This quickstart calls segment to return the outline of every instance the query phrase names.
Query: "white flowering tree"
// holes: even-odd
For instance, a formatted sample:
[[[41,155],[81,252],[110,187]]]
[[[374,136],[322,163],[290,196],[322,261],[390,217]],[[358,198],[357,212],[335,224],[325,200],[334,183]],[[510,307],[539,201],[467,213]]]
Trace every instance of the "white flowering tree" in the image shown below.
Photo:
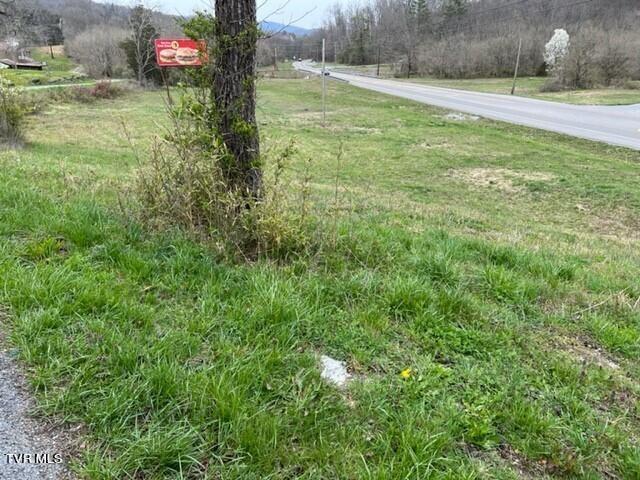
[[[569,51],[570,43],[570,38],[568,33],[563,29],[556,29],[551,39],[545,46],[544,59],[550,72],[557,74],[563,60]]]

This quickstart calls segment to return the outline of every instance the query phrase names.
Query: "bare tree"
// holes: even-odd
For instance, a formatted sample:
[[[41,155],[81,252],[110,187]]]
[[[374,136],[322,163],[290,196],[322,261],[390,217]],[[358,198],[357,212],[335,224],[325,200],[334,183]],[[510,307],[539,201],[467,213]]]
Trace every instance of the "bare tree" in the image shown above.
[[[599,70],[599,75],[600,79],[605,86],[611,86],[614,82],[627,79],[631,76],[632,66],[632,52],[638,52],[637,46],[634,46],[634,39],[632,35],[618,33],[614,34],[608,32],[604,34],[600,33],[596,48],[595,60]]]
[[[132,53],[132,57],[131,66],[134,71],[137,80],[140,86],[145,86],[151,73],[155,68],[156,61],[153,42],[157,37],[157,33],[154,21],[154,12],[152,8],[146,7],[143,3],[139,3],[132,8],[128,23],[131,34],[124,48]]]
[[[9,11],[9,6],[13,4],[15,2],[8,0],[0,0],[0,15],[2,15],[7,16]]]
[[[122,75],[126,70],[126,59],[123,51],[120,47],[121,43],[127,36],[127,30],[115,27],[106,27],[100,28],[96,27],[83,32],[65,45],[69,52],[85,69],[88,75],[95,78],[112,78]]]

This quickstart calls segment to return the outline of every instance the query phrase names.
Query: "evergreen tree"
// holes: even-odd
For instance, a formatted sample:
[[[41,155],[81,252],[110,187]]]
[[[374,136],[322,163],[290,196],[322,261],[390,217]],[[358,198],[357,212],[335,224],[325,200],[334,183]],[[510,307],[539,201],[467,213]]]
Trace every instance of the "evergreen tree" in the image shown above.
[[[430,22],[430,11],[426,0],[414,0],[414,14],[417,27],[418,34],[422,37],[424,37],[428,31],[429,26]]]
[[[467,10],[468,4],[468,0],[446,0],[443,6],[443,11],[444,15],[448,18],[459,17],[465,14]]]

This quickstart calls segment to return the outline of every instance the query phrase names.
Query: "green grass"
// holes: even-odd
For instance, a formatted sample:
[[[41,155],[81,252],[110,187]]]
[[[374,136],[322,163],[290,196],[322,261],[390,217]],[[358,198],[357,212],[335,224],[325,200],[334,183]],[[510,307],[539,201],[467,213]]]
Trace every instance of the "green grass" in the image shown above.
[[[576,90],[557,92],[540,92],[541,88],[548,79],[537,77],[524,77],[517,80],[516,95],[566,103],[575,104],[619,105],[640,104],[640,89],[613,88],[598,88],[583,90]],[[448,80],[413,78],[408,81],[446,88],[453,88],[487,93],[510,94],[513,82],[512,78],[471,79],[457,80]]]
[[[306,257],[281,265],[264,260],[251,264],[231,264],[178,232],[147,232],[119,210],[117,194],[131,182],[137,162],[123,137],[120,118],[124,118],[136,143],[143,151],[164,115],[160,93],[145,93],[95,105],[59,105],[33,119],[27,148],[0,153],[0,303],[6,311],[3,327],[29,372],[41,412],[82,426],[84,445],[74,466],[85,478],[394,479],[638,478],[640,474],[638,386],[640,345],[639,152],[488,121],[448,121],[440,110],[330,82],[328,126],[322,129],[318,79],[262,81],[259,91],[259,116],[264,142],[271,145],[295,138],[300,148],[295,169],[311,158],[316,199],[331,199],[339,176],[338,240],[322,257]],[[316,356],[325,353],[347,362],[355,379],[344,392],[321,381]],[[413,374],[406,380],[399,374],[408,367]]]
[[[258,67],[258,74],[261,79],[301,79],[308,75],[294,70],[292,61],[288,61],[284,62],[278,62],[277,71],[273,65]]]
[[[42,71],[20,70],[9,70],[11,69],[0,70],[0,75],[12,82],[15,85],[20,87],[61,83],[73,83],[87,78],[74,72],[77,66],[70,58],[65,55],[63,50],[59,47],[55,47],[54,59],[51,59],[48,47],[33,48],[31,55],[34,60],[47,63],[47,67]]]

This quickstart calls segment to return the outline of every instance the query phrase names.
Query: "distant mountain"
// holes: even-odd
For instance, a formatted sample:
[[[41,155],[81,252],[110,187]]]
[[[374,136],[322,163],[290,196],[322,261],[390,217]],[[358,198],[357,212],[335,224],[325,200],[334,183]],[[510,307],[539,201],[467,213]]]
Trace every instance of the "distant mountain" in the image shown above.
[[[285,33],[294,34],[297,36],[305,36],[311,33],[311,30],[296,26],[292,25],[285,25],[280,23],[267,21],[261,21],[260,26],[265,32],[272,33],[282,32]]]

